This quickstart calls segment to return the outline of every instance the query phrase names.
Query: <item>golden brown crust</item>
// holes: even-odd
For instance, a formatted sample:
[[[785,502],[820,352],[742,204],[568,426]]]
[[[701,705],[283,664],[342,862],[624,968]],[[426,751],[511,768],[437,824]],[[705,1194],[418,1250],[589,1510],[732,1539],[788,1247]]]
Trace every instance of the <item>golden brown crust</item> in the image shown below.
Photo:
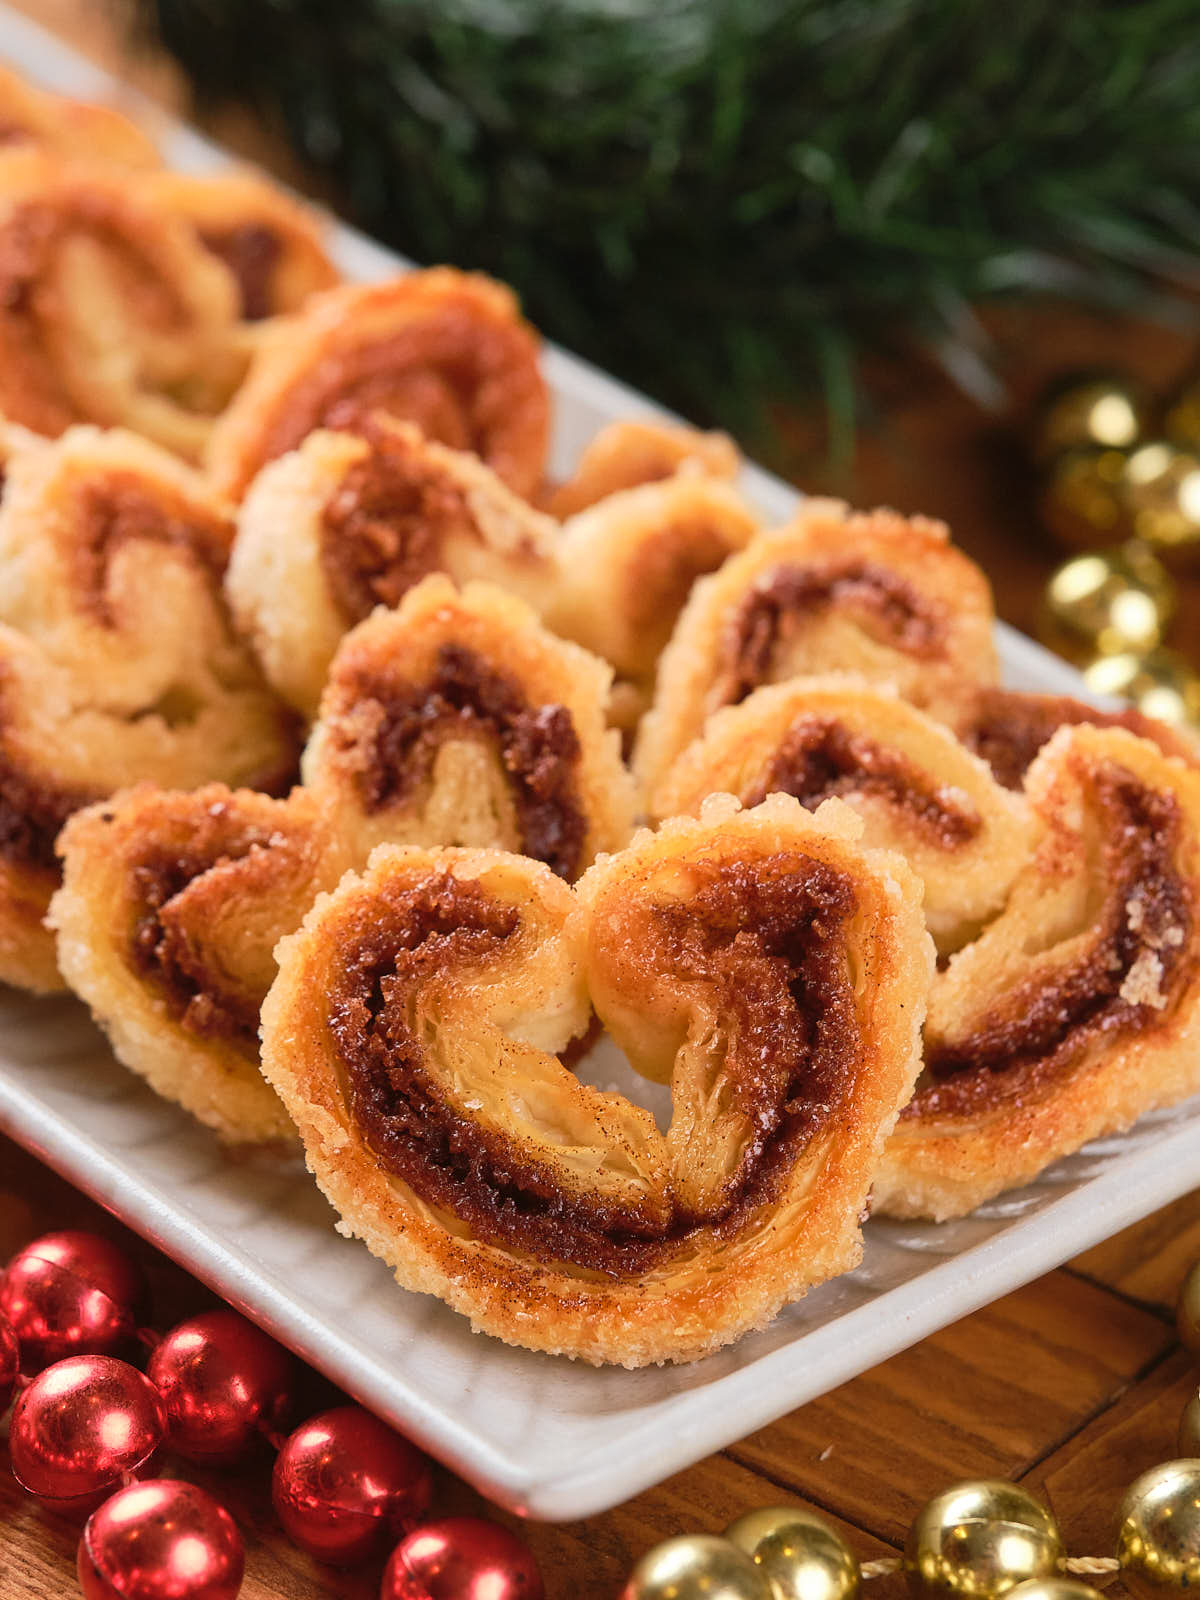
[[[524,603],[487,584],[469,583],[460,594],[444,575],[432,575],[408,592],[397,611],[379,611],[348,635],[337,653],[321,705],[321,717],[303,757],[304,780],[321,791],[360,860],[380,841],[484,845],[523,851],[572,881],[601,853],[624,845],[633,827],[633,783],[620,758],[618,737],[604,721],[611,674],[598,659],[547,632]]]
[[[540,343],[534,330],[522,320],[512,291],[486,277],[442,267],[371,285],[346,285],[314,298],[302,313],[266,334],[246,381],[214,431],[207,457],[218,491],[237,500],[263,465],[297,446],[317,427],[355,430],[378,411],[417,423],[429,438],[479,455],[518,495],[530,496],[542,476],[548,439],[549,402],[538,362]]]
[[[960,1214],[1001,1191],[1018,1186],[1090,1139],[1126,1127],[1152,1107],[1173,1103],[1200,1088],[1200,773],[1124,729],[1064,726],[1042,750],[1028,773],[1027,794],[1044,830],[1033,857],[1016,881],[1005,911],[937,977],[931,990],[923,1075],[885,1153],[876,1188],[878,1206],[892,1214],[944,1217]]]
[[[725,790],[752,806],[776,790],[793,795],[810,810],[834,795],[850,804],[863,819],[865,843],[901,852],[925,886],[925,919],[941,950],[957,948],[1003,906],[1016,873],[1026,864],[1033,826],[1025,800],[1000,788],[983,762],[960,745],[950,730],[887,690],[846,676],[798,679],[757,690],[741,704],[714,713],[701,737],[683,752],[648,799],[651,816],[696,815],[708,794]]]
[[[686,469],[660,481],[616,492],[564,523],[558,545],[560,579],[546,615],[551,626],[609,660],[620,675],[635,682],[649,682],[678,617],[697,579],[714,570],[749,542],[759,527],[757,516],[726,480]]]
[[[624,420],[603,426],[585,448],[570,479],[543,492],[538,501],[552,515],[563,519],[577,515],[610,495],[672,477],[681,467],[720,480],[733,481],[741,469],[741,455],[728,435],[718,432],[703,432],[683,425],[637,420]]]
[[[235,169],[207,175],[162,171],[149,180],[148,194],[166,210],[191,226],[200,242],[229,269],[237,283],[241,318],[246,322],[298,311],[310,296],[335,285],[340,279],[324,248],[322,224],[315,211],[252,169]]]
[[[154,144],[140,128],[113,107],[75,100],[42,90],[7,69],[0,66],[0,146],[15,146],[27,143],[66,156],[113,163],[136,168],[157,167],[160,158]]]
[[[660,662],[654,706],[642,723],[634,757],[635,771],[649,790],[702,729],[708,716],[725,705],[738,704],[760,685],[818,671],[846,671],[893,686],[907,699],[944,720],[955,720],[980,683],[993,681],[996,670],[990,590],[978,568],[949,544],[945,525],[884,510],[856,514],[839,502],[810,500],[788,527],[761,535],[695,587]]]
[[[213,419],[239,378],[243,360],[231,343],[237,312],[237,290],[230,273],[197,242],[189,226],[154,202],[148,187],[154,180],[99,163],[69,162],[36,147],[19,147],[0,153],[0,412],[37,432],[55,437],[76,420],[128,427],[191,459],[199,456]]]
[[[275,971],[273,949],[281,932],[298,923],[320,887],[335,881],[342,866],[311,798],[298,791],[286,801],[215,785],[187,794],[166,792],[145,784],[74,815],[63,832],[64,881],[50,908],[63,975],[108,1034],[118,1058],[228,1141],[268,1144],[295,1138],[289,1118],[258,1072],[258,1011]]]
[[[782,798],[747,814],[726,799],[699,821],[676,820],[595,866],[573,895],[541,867],[500,852],[384,848],[313,910],[302,929],[280,946],[280,973],[263,1009],[263,1069],[297,1121],[311,1170],[351,1230],[393,1266],[405,1286],[439,1295],[482,1330],[531,1348],[630,1366],[696,1358],[767,1322],[780,1306],[859,1259],[859,1215],[877,1150],[913,1080],[921,1003],[932,960],[914,881],[898,859],[857,850],[850,814],[830,806],[816,819]],[[675,1110],[666,1136],[629,1100],[583,1086],[552,1054],[587,1025],[589,987],[599,1013],[638,1065],[673,1078]],[[769,991],[774,1005],[766,1015],[755,1004]]]
[[[344,633],[379,605],[395,606],[424,575],[443,570],[459,584],[481,577],[522,595],[541,611],[555,583],[557,526],[520,500],[477,457],[428,441],[414,425],[378,419],[367,427],[366,437],[320,430],[309,435],[298,449],[264,467],[243,502],[226,586],[234,613],[278,692],[308,716],[315,715],[332,657]]]
[[[0,978],[32,988],[56,987],[52,938],[40,922],[57,878],[54,838],[69,813],[140,777],[188,788],[216,777],[268,788],[286,787],[298,756],[295,722],[267,689],[252,659],[233,633],[220,599],[220,574],[232,527],[202,481],[174,458],[132,435],[80,427],[57,441],[18,450],[10,460],[0,515],[0,852],[5,864],[0,905]]]

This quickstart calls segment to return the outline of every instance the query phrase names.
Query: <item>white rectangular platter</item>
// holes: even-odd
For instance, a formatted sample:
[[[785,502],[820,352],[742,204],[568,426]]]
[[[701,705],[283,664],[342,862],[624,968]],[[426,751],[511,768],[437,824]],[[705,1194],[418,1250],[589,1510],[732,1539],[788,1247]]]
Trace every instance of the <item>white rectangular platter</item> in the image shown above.
[[[786,1311],[770,1328],[692,1367],[603,1371],[512,1349],[469,1331],[467,1323],[433,1300],[403,1292],[364,1247],[336,1234],[333,1214],[298,1164],[285,1170],[236,1158],[117,1065],[79,1006],[64,1001],[40,1001],[0,993],[0,1126],[381,1415],[391,1420],[493,1499],[534,1518],[569,1519],[599,1512],[778,1417],[1142,1217],[1200,1181],[1200,1102],[1149,1117],[1124,1136],[1097,1143],[1050,1171],[1039,1183],[950,1225],[869,1222],[861,1268]],[[550,351],[545,366],[557,398],[556,470],[563,470],[597,426],[614,417],[653,413],[650,403],[560,351]],[[31,24],[0,7],[0,57],[49,88],[129,104],[129,93]],[[1001,628],[1000,643],[1007,679],[1017,687],[1079,693],[1076,675],[1022,636]],[[228,159],[193,133],[151,112],[148,117],[170,163],[193,171],[217,168]],[[332,239],[339,265],[352,278],[376,278],[405,264],[349,229],[337,228]],[[786,516],[797,496],[781,482],[748,468],[745,489],[772,516]],[[633,1074],[603,1045],[585,1069],[593,1081],[633,1088]]]

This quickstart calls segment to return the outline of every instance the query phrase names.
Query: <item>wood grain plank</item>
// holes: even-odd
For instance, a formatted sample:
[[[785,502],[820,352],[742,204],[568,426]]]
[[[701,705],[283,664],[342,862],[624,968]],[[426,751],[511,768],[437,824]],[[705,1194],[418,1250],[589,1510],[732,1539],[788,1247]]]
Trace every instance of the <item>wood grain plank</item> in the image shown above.
[[[1172,1315],[1180,1284],[1189,1267],[1200,1258],[1200,1189],[1183,1197],[1076,1258],[1071,1264],[1071,1268],[1136,1300],[1159,1307]]]
[[[1012,1476],[1067,1438],[1167,1350],[1173,1337],[1164,1321],[1082,1278],[1060,1270],[948,1328],[732,1448],[730,1454],[891,1542],[901,1542],[918,1505],[946,1484],[969,1475]]]

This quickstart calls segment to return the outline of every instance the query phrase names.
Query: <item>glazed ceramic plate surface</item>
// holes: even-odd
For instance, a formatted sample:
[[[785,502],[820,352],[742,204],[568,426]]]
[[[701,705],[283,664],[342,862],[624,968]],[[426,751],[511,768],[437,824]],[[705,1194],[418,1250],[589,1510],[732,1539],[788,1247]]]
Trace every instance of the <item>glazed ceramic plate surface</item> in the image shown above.
[[[4,993],[0,995],[0,1126],[350,1391],[500,1503],[542,1519],[572,1519],[607,1508],[772,1420],[1059,1263],[1190,1188],[1200,1170],[1200,1102],[1147,1118],[1129,1133],[1090,1146],[1030,1186],[949,1225],[869,1222],[863,1265],[784,1312],[770,1328],[692,1367],[604,1371],[513,1349],[480,1335],[438,1302],[403,1291],[361,1244],[337,1235],[333,1214],[298,1163],[284,1170],[229,1157],[211,1137],[116,1064],[80,1006]],[[0,57],[49,88],[125,105],[148,122],[172,166],[209,171],[228,159],[189,130],[168,122],[28,22],[0,8]],[[562,352],[550,351],[545,368],[556,393],[555,470],[565,470],[584,442],[607,420],[655,410],[648,402]],[[999,640],[1008,682],[1022,688],[1078,693],[1076,675],[1025,638],[1002,628]],[[331,241],[341,269],[351,278],[376,278],[398,269],[397,257],[341,227]],[[587,1062],[584,1075],[646,1099],[646,1091],[609,1044]],[[772,516],[786,516],[797,497],[779,481],[748,468],[744,488]]]

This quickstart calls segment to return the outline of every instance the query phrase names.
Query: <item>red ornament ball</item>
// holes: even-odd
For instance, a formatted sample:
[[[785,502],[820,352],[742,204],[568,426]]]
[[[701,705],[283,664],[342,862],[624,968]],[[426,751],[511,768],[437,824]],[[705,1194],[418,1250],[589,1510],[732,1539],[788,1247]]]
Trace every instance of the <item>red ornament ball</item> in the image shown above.
[[[84,1600],[234,1600],[242,1585],[245,1555],[241,1538],[230,1514],[205,1491],[184,1482],[159,1479],[132,1484],[113,1495],[89,1518],[79,1543],[77,1569]]]
[[[166,1416],[161,1396],[145,1376],[124,1361],[101,1355],[79,1355],[59,1362],[41,1372],[18,1397],[11,1419],[9,1437],[12,1472],[21,1486],[51,1508],[73,1514],[90,1512],[126,1475],[147,1476],[166,1434]]]
[[[321,1413],[293,1431],[275,1459],[271,1498],[288,1538],[314,1558],[335,1565],[349,1565],[381,1553],[402,1529],[425,1514],[432,1498],[432,1479],[428,1462],[417,1448],[359,1406],[345,1406]]]
[[[382,1580],[380,1600],[543,1600],[544,1588],[540,1569],[531,1551],[521,1539],[499,1524],[473,1517],[454,1517],[421,1526],[408,1533],[393,1551]]]
[[[15,1389],[20,1370],[20,1352],[18,1339],[12,1326],[6,1317],[0,1314],[0,1414],[7,1410]]]
[[[275,1341],[233,1310],[220,1309],[192,1317],[168,1332],[151,1354],[146,1373],[164,1398],[172,1448],[190,1460],[220,1465],[232,1464],[245,1454],[264,1428],[274,1432],[284,1423],[290,1408],[296,1375],[296,1361]]]
[[[133,1337],[145,1298],[145,1282],[139,1269],[118,1246],[99,1236],[81,1230],[49,1233],[29,1243],[11,1259],[0,1280],[0,1310],[11,1322],[19,1340],[23,1370],[35,1372],[56,1361],[75,1354],[113,1354]]]

